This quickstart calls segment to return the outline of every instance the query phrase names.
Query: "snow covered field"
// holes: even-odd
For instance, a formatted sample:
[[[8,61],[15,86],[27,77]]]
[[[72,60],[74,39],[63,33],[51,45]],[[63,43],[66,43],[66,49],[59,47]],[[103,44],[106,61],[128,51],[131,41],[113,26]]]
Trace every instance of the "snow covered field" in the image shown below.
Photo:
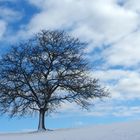
[[[7,134],[0,134],[0,140],[140,140],[140,121],[134,121],[136,122],[123,123],[119,123],[108,125],[99,125],[87,127],[82,128],[68,129],[57,130],[46,132],[35,132],[25,133]]]

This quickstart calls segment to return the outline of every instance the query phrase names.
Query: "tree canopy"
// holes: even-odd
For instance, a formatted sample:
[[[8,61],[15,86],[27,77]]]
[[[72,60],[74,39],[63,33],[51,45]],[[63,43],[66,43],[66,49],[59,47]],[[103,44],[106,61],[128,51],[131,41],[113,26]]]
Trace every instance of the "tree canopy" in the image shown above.
[[[89,106],[91,99],[100,98],[108,96],[108,92],[103,88],[102,88],[97,79],[90,77],[88,73],[89,69],[88,63],[84,56],[84,49],[87,44],[81,41],[77,38],[72,37],[63,31],[49,31],[43,30],[37,34],[31,39],[19,44],[14,46],[5,54],[0,58],[0,110],[1,112],[10,114],[12,117],[16,115],[25,115],[34,111],[38,111],[40,116],[38,130],[45,130],[45,125],[44,121],[45,115],[54,111],[63,103],[67,101],[76,103],[86,109]]]

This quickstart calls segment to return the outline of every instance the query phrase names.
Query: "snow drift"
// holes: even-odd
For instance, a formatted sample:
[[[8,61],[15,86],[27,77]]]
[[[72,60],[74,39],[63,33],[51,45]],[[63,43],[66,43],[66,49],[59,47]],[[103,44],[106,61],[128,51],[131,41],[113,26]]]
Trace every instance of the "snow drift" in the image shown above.
[[[56,130],[52,131],[40,132],[20,133],[12,134],[0,134],[0,140],[140,140],[140,121],[134,121],[136,122],[123,123],[119,123],[107,125],[99,125],[87,127],[82,128],[66,129]]]

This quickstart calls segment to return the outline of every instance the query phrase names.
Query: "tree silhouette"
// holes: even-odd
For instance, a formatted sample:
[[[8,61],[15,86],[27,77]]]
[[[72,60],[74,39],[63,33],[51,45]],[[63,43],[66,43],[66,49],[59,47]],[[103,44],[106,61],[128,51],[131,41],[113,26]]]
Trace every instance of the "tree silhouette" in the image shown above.
[[[0,109],[2,113],[8,113],[12,118],[16,115],[26,115],[35,111],[39,111],[39,121],[38,130],[45,130],[45,114],[48,114],[56,110],[62,103],[67,101],[76,103],[84,108],[88,107],[91,99],[100,98],[108,96],[108,92],[98,84],[98,80],[91,77],[88,74],[89,69],[88,64],[84,56],[83,50],[87,44],[82,42],[77,38],[72,37],[65,32],[61,31],[48,31],[44,30],[39,33],[29,40],[23,43],[14,46],[5,54],[0,58]]]

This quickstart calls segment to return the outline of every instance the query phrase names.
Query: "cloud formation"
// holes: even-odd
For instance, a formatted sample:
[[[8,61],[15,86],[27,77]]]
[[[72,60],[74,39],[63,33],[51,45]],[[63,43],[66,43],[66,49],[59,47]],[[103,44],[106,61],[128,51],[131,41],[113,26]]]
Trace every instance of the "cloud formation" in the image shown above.
[[[18,1],[16,0],[0,0],[0,30],[1,28],[0,37],[0,41],[3,42],[6,40],[7,40],[7,43],[10,39],[10,36],[12,36],[11,34],[7,36],[7,35],[13,27],[11,29],[12,24],[17,22],[18,21],[22,18],[22,13],[19,11],[18,11],[15,9],[8,6],[9,3],[15,3]]]
[[[0,37],[0,41],[3,36],[6,30],[6,25],[7,25],[5,21],[1,20],[0,21],[0,30],[1,28]]]
[[[19,30],[14,31],[14,36],[11,37],[11,34],[6,38],[16,41],[22,38],[26,38],[39,31],[42,29],[64,29],[68,31],[73,35],[78,37],[82,40],[89,42],[89,46],[85,50],[90,54],[89,57],[90,61],[94,63],[95,58],[99,63],[93,66],[99,68],[91,74],[95,77],[99,78],[103,84],[109,88],[112,95],[112,100],[132,101],[133,100],[140,99],[140,75],[139,71],[140,61],[140,54],[139,56],[140,48],[140,8],[140,0],[56,0],[58,1],[50,0],[23,0],[27,3],[37,9],[37,11],[26,24],[21,24]],[[0,21],[0,29],[1,27],[0,39],[4,34],[9,24],[10,24],[11,20],[21,16],[17,11],[10,9],[1,9],[4,14],[3,18]],[[109,106],[105,107],[109,110],[113,112],[113,108],[119,109],[124,110],[130,110],[130,112],[140,112],[139,109],[135,108],[128,109],[128,107],[124,106],[117,108],[117,104],[111,103],[111,104],[113,106],[110,110]],[[100,112],[93,111],[98,115],[100,115]],[[103,63],[100,62],[103,61]],[[119,113],[122,114],[122,112]]]
[[[22,18],[22,17],[21,13],[10,8],[9,8],[2,6],[1,5],[0,12],[1,13],[2,13],[0,16],[0,18],[8,22],[14,22]]]
[[[99,1],[93,0],[59,0],[55,1],[51,0],[44,1],[40,0],[32,1],[34,0],[29,0],[30,3],[35,5],[36,7],[40,9],[40,12],[35,15],[34,16],[31,20],[26,29],[30,31],[28,32],[36,32],[40,30],[45,28],[48,29],[56,29],[60,28],[65,29],[71,29],[74,35],[80,36],[82,38],[92,42],[97,46],[102,45],[102,43],[112,43],[117,41],[126,36],[137,28],[139,22],[139,17],[137,13],[133,10],[128,8],[123,7],[118,4],[117,0],[97,0]]]

